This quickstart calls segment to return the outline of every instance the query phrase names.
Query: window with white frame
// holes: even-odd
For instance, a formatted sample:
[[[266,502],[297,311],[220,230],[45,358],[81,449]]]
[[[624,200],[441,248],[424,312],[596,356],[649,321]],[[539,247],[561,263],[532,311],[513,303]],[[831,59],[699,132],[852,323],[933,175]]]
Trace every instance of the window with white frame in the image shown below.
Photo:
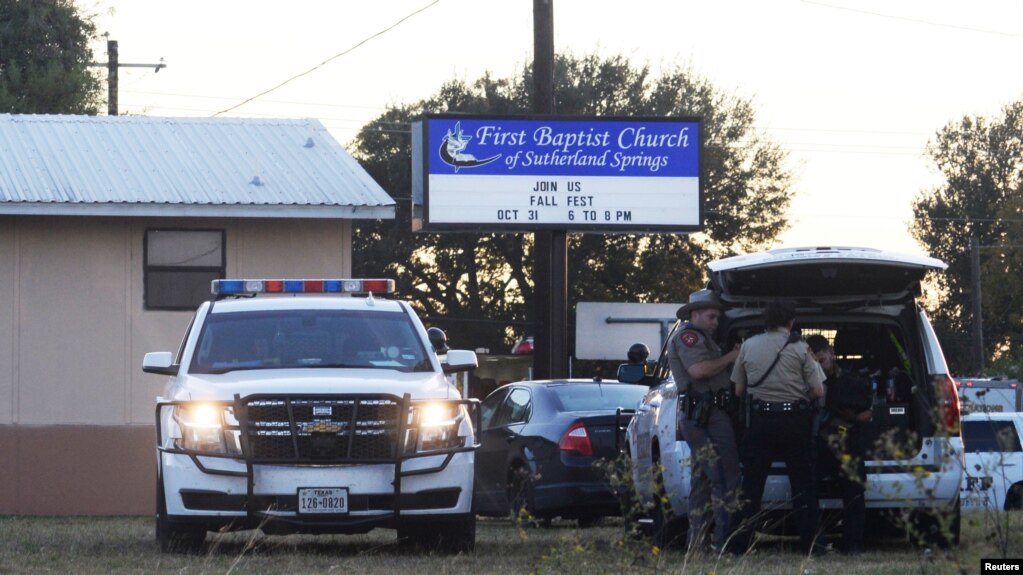
[[[144,238],[144,305],[146,310],[193,310],[201,303],[210,298],[211,279],[224,279],[226,263],[224,230],[197,229],[147,229]]]

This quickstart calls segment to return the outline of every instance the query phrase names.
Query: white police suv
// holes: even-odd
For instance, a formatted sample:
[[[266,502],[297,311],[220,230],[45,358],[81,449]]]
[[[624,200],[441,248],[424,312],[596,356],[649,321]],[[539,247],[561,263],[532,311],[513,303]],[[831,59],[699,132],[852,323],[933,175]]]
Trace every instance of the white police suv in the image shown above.
[[[710,288],[718,293],[725,306],[717,334],[724,350],[764,330],[762,310],[770,300],[787,299],[797,302],[795,326],[805,336],[819,333],[833,345],[841,368],[870,377],[874,384],[873,421],[863,430],[868,446],[866,502],[870,533],[890,522],[941,545],[958,543],[960,520],[959,489],[964,476],[964,458],[959,426],[959,404],[957,392],[931,324],[917,301],[925,273],[944,270],[945,264],[933,258],[863,248],[815,247],[778,249],[717,260],[709,264]],[[691,453],[680,430],[678,406],[686,391],[675,387],[663,349],[653,373],[654,384],[639,406],[627,433],[637,497],[650,513],[641,519],[663,543],[686,538]],[[763,508],[785,517],[791,488],[780,461],[765,485]],[[818,492],[825,515],[842,507],[835,478],[821,477]],[[737,422],[737,435],[741,435],[744,427]],[[668,337],[676,337],[678,323]]]
[[[476,402],[462,398],[445,374],[477,367],[474,351],[447,350],[442,335],[433,338],[407,303],[373,296],[393,292],[394,280],[322,279],[314,280],[214,280],[211,299],[199,307],[176,355],[170,352],[146,353],[142,371],[170,375],[168,386],[156,405],[157,453],[156,539],[163,551],[197,551],[203,547],[207,531],[259,528],[267,533],[364,533],[375,527],[396,528],[400,541],[452,552],[474,549],[476,519],[472,511]]]

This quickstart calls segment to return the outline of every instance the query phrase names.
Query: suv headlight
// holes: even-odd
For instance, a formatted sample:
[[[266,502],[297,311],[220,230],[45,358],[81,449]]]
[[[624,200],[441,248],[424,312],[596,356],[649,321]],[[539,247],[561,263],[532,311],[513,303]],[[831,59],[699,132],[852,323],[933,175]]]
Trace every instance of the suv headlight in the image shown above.
[[[233,409],[219,404],[198,402],[193,404],[180,405],[175,408],[174,418],[179,427],[181,436],[175,439],[175,446],[180,449],[213,454],[241,454],[237,424],[233,416]]]
[[[417,452],[425,452],[462,447],[466,439],[458,434],[463,419],[459,404],[447,402],[424,403],[414,407],[413,425],[408,436],[407,448],[413,448]]]

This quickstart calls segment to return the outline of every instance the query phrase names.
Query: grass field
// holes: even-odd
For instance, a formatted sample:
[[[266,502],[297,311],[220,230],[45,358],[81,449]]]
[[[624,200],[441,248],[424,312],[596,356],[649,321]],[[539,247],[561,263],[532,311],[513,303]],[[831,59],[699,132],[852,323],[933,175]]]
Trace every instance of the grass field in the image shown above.
[[[900,540],[872,541],[865,554],[854,558],[830,554],[808,560],[791,551],[789,541],[779,538],[766,541],[755,554],[743,557],[688,556],[679,551],[659,551],[643,541],[627,537],[621,521],[584,531],[565,521],[548,528],[519,528],[510,520],[480,520],[475,554],[451,556],[425,554],[397,546],[393,530],[379,530],[360,536],[306,536],[268,537],[254,531],[209,536],[210,551],[198,556],[161,555],[155,548],[152,519],[136,517],[0,517],[0,573],[71,573],[94,574],[149,573],[203,574],[252,573],[256,574],[303,573],[438,575],[449,573],[495,574],[554,573],[640,573],[745,574],[792,573],[811,575],[978,573],[981,558],[1001,557],[1004,543],[1007,557],[1023,557],[1023,515],[995,516],[976,512],[964,515],[962,545],[949,552],[916,548]]]

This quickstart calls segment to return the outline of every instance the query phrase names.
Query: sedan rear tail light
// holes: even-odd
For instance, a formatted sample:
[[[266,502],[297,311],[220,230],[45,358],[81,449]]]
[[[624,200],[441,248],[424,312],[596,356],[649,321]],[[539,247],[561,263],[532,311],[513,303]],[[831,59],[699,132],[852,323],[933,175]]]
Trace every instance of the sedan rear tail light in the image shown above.
[[[588,456],[592,456],[593,452],[592,445],[586,429],[582,422],[576,422],[566,431],[559,442],[559,450]]]

